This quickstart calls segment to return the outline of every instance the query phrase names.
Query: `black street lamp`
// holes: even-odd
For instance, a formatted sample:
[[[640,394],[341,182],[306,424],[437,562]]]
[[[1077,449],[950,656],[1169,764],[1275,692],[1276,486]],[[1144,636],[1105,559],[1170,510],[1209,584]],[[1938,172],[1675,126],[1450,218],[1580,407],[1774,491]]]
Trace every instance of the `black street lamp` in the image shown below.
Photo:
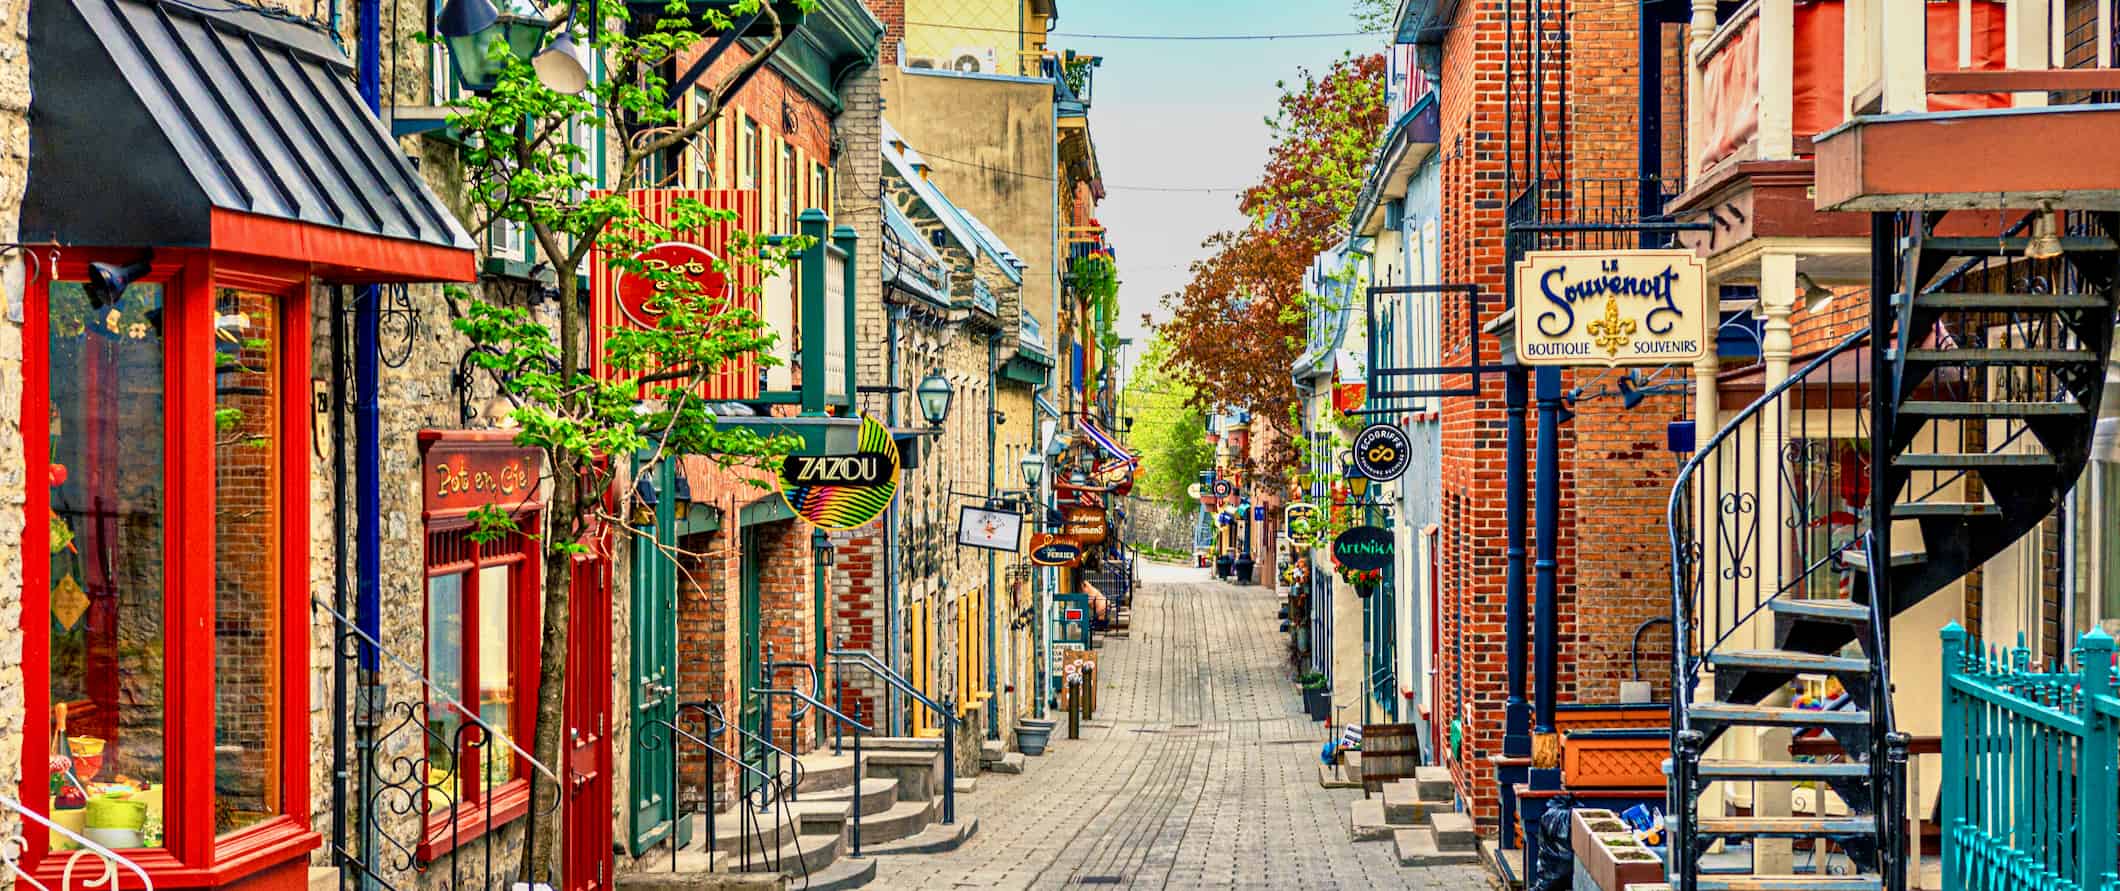
[[[527,60],[537,56],[550,23],[533,12],[515,11],[503,12],[490,0],[450,0],[436,19],[436,31],[444,38],[459,85],[465,90],[476,93],[489,92],[495,88],[505,66],[505,60],[495,58],[496,47],[504,45],[512,57]]]
[[[1031,491],[1034,498],[1041,480],[1045,464],[1043,458],[1035,452],[1027,451],[1020,462],[1021,472],[1027,489]]]
[[[931,427],[940,427],[948,414],[954,394],[954,387],[938,370],[929,374],[917,385],[915,393],[922,414]]]

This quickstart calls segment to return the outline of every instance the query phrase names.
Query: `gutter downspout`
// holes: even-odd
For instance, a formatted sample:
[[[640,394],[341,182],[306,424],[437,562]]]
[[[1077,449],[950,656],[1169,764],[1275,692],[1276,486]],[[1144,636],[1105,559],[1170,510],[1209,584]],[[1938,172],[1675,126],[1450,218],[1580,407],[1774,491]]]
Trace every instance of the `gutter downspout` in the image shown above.
[[[381,640],[380,615],[380,439],[379,410],[380,336],[380,288],[374,284],[361,287],[355,306],[355,337],[354,402],[356,498],[356,624],[368,640]],[[361,774],[362,802],[373,802],[373,768],[376,710],[382,698],[377,647],[364,641],[359,645],[358,664],[362,712],[356,726],[356,751],[362,754]],[[356,0],[356,62],[358,91],[373,115],[381,118],[380,0]],[[361,830],[363,852],[374,850],[376,822],[364,808]],[[378,883],[371,877],[360,882],[363,887],[375,887]]]
[[[885,512],[885,582],[886,592],[884,661],[887,668],[899,673],[899,633],[897,627],[900,605],[899,576],[900,542],[899,531],[899,499],[893,498]],[[887,396],[887,425],[895,431],[899,423],[899,325],[904,315],[903,307],[886,305],[887,336],[887,357],[886,386],[893,389]],[[901,697],[886,687],[884,707],[887,726],[891,735],[903,735],[905,731],[901,724]]]
[[[986,691],[989,695],[987,714],[987,739],[1000,739],[998,715],[1001,699],[995,695],[998,680],[995,650],[996,638],[996,605],[997,595],[995,551],[986,550],[987,590],[984,600],[986,627]],[[991,498],[996,486],[995,457],[997,439],[995,366],[998,356],[998,330],[987,336],[987,379],[986,396],[987,436],[986,461],[987,491]]]

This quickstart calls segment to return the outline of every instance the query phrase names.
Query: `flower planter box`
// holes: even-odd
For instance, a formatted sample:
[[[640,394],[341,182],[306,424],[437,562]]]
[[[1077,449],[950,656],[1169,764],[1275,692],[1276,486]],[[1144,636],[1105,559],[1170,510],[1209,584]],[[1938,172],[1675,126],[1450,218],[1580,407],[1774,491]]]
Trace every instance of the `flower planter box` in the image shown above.
[[[1564,733],[1562,768],[1565,785],[1571,788],[1627,789],[1664,787],[1666,779],[1661,771],[1661,764],[1670,754],[1670,737],[1666,731],[1627,729],[1594,729]]]
[[[1583,809],[1571,814],[1571,847],[1575,861],[1600,890],[1621,891],[1631,884],[1660,882],[1664,880],[1664,864],[1655,853],[1635,840],[1625,823],[1609,810]]]

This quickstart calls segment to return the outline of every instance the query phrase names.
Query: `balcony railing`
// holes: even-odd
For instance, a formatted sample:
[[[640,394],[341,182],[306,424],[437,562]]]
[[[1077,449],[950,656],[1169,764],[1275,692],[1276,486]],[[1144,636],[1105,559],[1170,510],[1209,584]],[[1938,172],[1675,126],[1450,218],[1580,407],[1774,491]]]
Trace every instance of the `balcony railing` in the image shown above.
[[[1688,182],[1699,182],[1701,173],[1733,161],[1796,159],[1811,156],[1811,140],[1857,114],[1990,109],[2115,99],[2113,0],[1753,0],[1720,23],[1697,18],[1689,58]]]

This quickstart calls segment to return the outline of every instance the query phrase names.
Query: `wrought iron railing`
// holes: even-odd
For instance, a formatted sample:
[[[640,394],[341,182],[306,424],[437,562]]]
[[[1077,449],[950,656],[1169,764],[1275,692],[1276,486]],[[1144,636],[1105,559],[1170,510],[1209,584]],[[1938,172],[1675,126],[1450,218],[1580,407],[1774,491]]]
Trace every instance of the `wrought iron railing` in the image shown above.
[[[670,782],[674,792],[678,787],[678,753],[685,744],[697,749],[709,760],[710,768],[701,784],[704,803],[706,872],[714,872],[719,854],[717,807],[718,776],[710,765],[724,760],[738,769],[739,786],[749,786],[734,799],[739,820],[740,870],[746,872],[762,869],[779,872],[785,869],[784,847],[779,838],[782,829],[788,831],[796,848],[798,863],[807,881],[807,864],[801,855],[799,826],[788,812],[788,788],[778,773],[768,773],[700,736],[670,722],[659,719],[648,721],[640,729],[638,744],[651,751],[667,747],[673,752]],[[679,871],[682,833],[673,831],[665,838],[669,846],[669,865],[671,872]],[[690,819],[679,809],[673,813],[678,821]],[[767,834],[769,813],[773,832],[770,843]],[[747,784],[740,781],[747,777],[757,782]]]
[[[339,814],[354,829],[333,852],[343,888],[392,889],[414,887],[420,875],[442,872],[451,891],[504,891],[524,881],[523,863],[536,863],[540,830],[559,818],[560,796],[552,796],[548,809],[538,807],[543,782],[563,789],[555,772],[421,670],[419,664],[396,654],[322,599],[312,599],[313,606],[333,619],[338,658],[350,663],[362,648],[379,655],[377,675],[366,684],[355,707],[354,725],[368,729],[355,740],[334,740],[335,769],[358,778],[353,800],[339,804]],[[529,883],[557,886],[559,876],[543,873],[527,876]],[[512,785],[519,779],[524,782],[519,800]]]
[[[19,887],[45,891],[70,891],[92,889],[119,891],[123,872],[138,877],[142,891],[153,891],[153,880],[138,863],[34,811],[11,797],[0,795],[0,835],[0,887]],[[28,850],[29,843],[24,831],[30,822],[42,826],[56,840],[62,838],[75,848],[65,856],[60,872],[60,882],[56,889],[21,866],[20,859]],[[85,865],[94,871],[94,875],[77,877],[77,871]]]
[[[2020,889],[2120,890],[2120,738],[2120,696],[2116,696],[2113,638],[2096,629],[2082,636],[2072,654],[2075,667],[2036,668],[2022,638],[2013,648],[1985,645],[1954,623],[1942,631],[1943,886],[1964,891],[2016,891]]]
[[[836,667],[857,666],[927,709],[939,719],[944,733],[943,754],[943,824],[955,824],[956,731],[963,722],[955,711],[953,698],[939,702],[920,691],[906,678],[886,665],[870,651],[846,648],[833,648],[826,653]]]

